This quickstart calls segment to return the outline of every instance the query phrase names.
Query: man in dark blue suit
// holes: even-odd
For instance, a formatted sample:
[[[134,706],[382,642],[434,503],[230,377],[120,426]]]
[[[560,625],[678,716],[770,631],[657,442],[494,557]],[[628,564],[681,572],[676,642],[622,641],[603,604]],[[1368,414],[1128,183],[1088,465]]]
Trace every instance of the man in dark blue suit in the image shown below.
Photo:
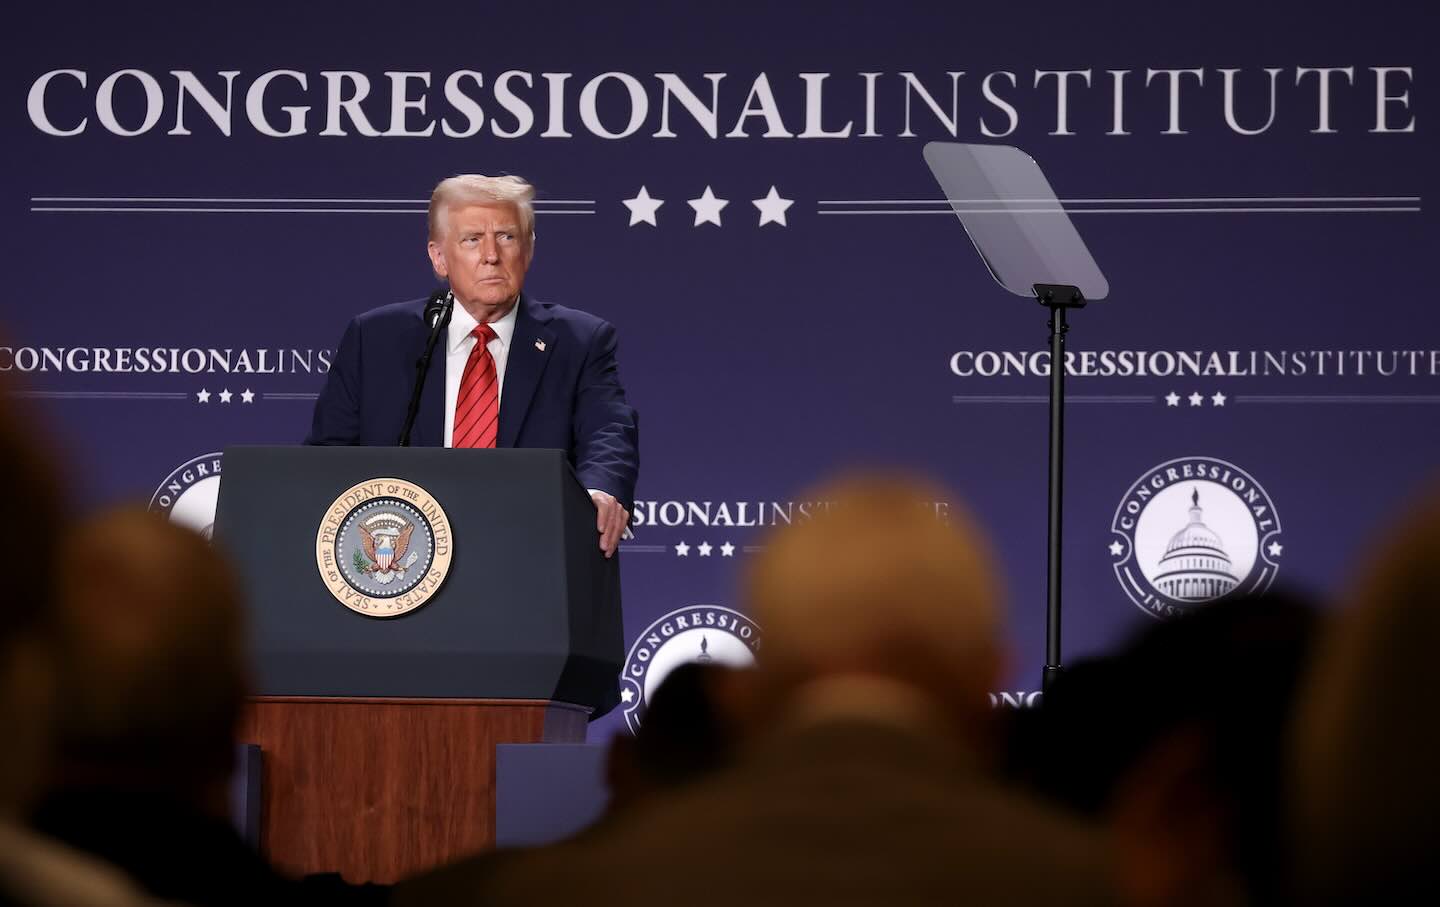
[[[428,250],[436,275],[449,282],[456,305],[430,365],[411,439],[415,446],[523,447],[564,449],[596,506],[601,549],[612,555],[628,522],[638,471],[638,421],[618,379],[615,329],[608,322],[581,311],[528,299],[521,290],[533,253],[533,187],[521,178],[462,175],[441,181],[430,202]],[[398,440],[429,330],[423,319],[425,299],[391,304],[360,314],[348,325],[315,408],[308,445],[393,445]]]

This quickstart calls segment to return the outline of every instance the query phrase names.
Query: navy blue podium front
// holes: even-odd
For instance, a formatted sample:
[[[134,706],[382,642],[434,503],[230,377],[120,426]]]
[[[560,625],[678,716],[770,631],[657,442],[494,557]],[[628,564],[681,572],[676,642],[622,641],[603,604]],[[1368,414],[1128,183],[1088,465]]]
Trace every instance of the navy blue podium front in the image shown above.
[[[257,695],[241,733],[243,741],[260,744],[265,762],[263,849],[278,865],[296,872],[342,872],[351,880],[389,881],[494,843],[494,746],[504,743],[583,742],[586,722],[615,706],[623,651],[618,564],[599,552],[593,506],[561,451],[381,448],[241,447],[227,450],[215,526],[216,542],[234,558],[247,585]]]

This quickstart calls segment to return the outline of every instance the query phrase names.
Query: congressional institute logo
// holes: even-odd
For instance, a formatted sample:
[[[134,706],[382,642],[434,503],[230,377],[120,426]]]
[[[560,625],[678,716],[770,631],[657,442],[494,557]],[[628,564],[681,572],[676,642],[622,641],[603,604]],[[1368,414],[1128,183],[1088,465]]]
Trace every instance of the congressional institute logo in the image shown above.
[[[448,519],[438,501],[418,485],[398,478],[375,478],[355,485],[338,497],[325,514],[317,534],[316,561],[323,583],[340,603],[362,615],[379,618],[396,617],[423,606],[443,584],[451,564],[453,545]]]
[[[217,451],[195,457],[176,467],[157,487],[148,505],[149,510],[164,514],[172,521],[195,530],[208,539],[212,536],[221,478],[222,453]]]
[[[679,665],[689,662],[714,662],[734,667],[747,667],[754,664],[761,637],[759,625],[737,611],[717,605],[691,605],[673,611],[657,619],[636,639],[629,652],[621,674],[620,695],[627,727],[633,734],[640,728],[650,696],[669,672]]]
[[[1251,594],[1266,591],[1276,578],[1283,549],[1280,520],[1271,498],[1254,478],[1238,466],[1216,458],[1196,456],[1173,460],[1152,468],[1129,488],[1117,509],[1111,528],[1114,538],[1109,546],[1116,577],[1132,602],[1149,615],[1160,618],[1176,616],[1200,604],[1231,594]]]

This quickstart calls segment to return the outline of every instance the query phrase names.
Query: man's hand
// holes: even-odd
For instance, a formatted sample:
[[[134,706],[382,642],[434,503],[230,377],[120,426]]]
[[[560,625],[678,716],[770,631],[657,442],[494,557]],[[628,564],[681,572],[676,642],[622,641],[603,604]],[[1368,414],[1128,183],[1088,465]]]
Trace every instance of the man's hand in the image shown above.
[[[590,490],[589,494],[597,510],[597,530],[600,536],[599,545],[607,558],[612,557],[618,547],[619,542],[628,525],[630,514],[611,494],[597,490]]]

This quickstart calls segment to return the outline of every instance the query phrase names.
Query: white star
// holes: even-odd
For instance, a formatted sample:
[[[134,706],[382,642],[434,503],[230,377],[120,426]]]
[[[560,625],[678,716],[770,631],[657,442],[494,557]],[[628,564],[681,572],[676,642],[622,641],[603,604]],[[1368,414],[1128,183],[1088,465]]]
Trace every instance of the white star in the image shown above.
[[[634,697],[634,691],[628,687],[621,690],[621,696],[622,702],[628,703],[632,701]]]
[[[1222,392],[1217,391],[1211,398],[1213,405],[1219,407],[1225,405],[1226,399]]]
[[[1113,541],[1109,546],[1110,553],[1114,556],[1120,556],[1124,549],[1123,545],[1118,541]]]
[[[780,196],[776,187],[772,185],[766,198],[751,200],[760,212],[759,225],[763,226],[768,223],[776,223],[782,226],[788,226],[785,212],[795,201]]]
[[[694,226],[699,226],[704,223],[712,223],[717,226],[721,226],[721,210],[728,204],[728,200],[717,198],[708,184],[702,195],[698,198],[686,201],[696,211]]]
[[[1168,407],[1178,407],[1180,398],[1179,395],[1172,391],[1164,398]]]
[[[247,388],[241,393],[242,403],[253,403],[255,395],[250,389]]]
[[[1277,542],[1272,542],[1268,547],[1269,554],[1273,557],[1278,557],[1282,554],[1283,546]]]
[[[640,223],[647,223],[653,226],[658,226],[656,213],[659,207],[663,205],[664,201],[650,196],[646,187],[642,186],[635,197],[622,202],[630,211],[629,226],[634,226]]]
[[[727,541],[720,546],[722,556],[727,557],[732,557],[734,554],[735,546]]]
[[[221,403],[229,404],[233,395],[227,388],[221,391],[218,396]]]
[[[1194,392],[1189,397],[1189,403],[1191,407],[1202,406],[1204,398],[1200,393]]]
[[[203,404],[208,403],[211,395],[209,391],[202,388],[196,395],[198,402]]]
[[[700,556],[710,556],[713,549],[711,545],[707,542],[704,542],[697,547]]]
[[[690,548],[688,544],[682,541],[674,546],[676,555],[679,556],[688,556]]]

